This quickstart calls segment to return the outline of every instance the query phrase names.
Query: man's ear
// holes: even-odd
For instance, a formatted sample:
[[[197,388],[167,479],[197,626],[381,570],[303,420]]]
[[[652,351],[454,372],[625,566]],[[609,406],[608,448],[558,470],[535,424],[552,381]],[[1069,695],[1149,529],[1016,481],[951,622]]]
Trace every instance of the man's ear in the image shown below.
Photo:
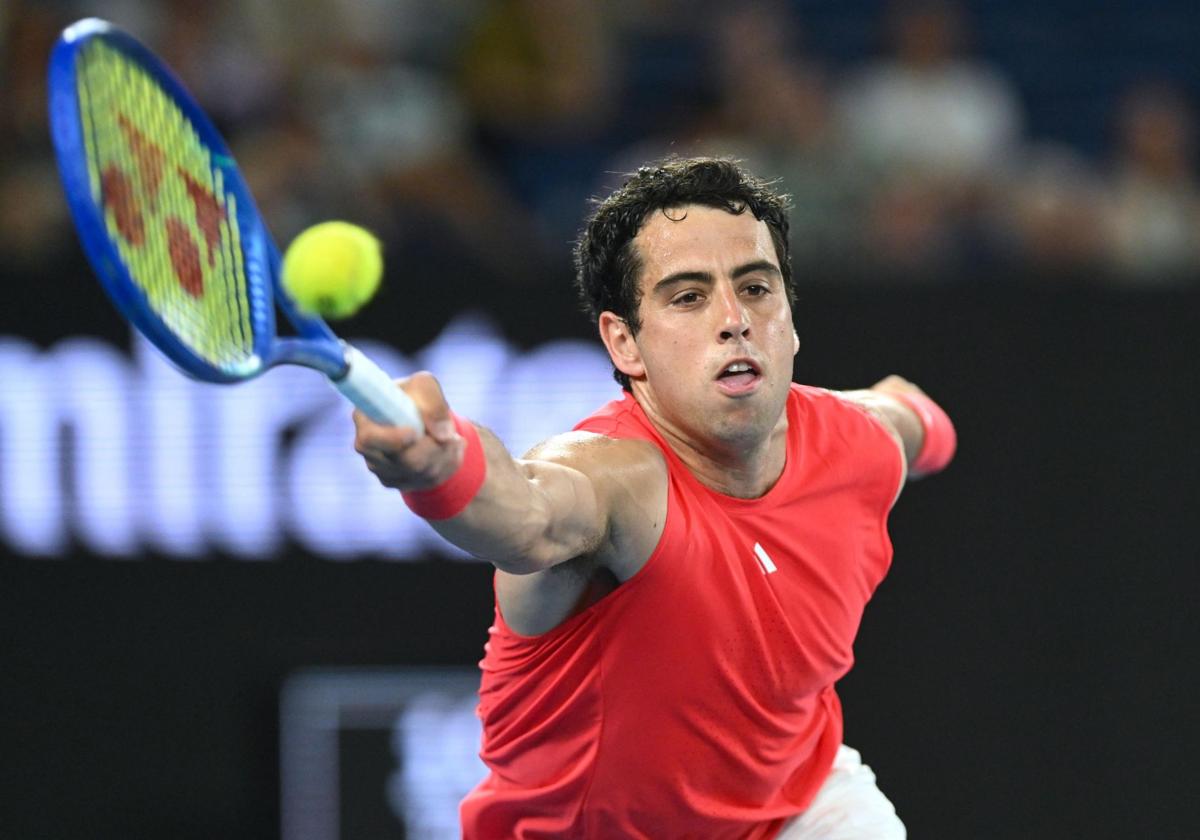
[[[798,333],[794,327],[793,330],[793,355],[796,355],[798,353],[800,346],[800,340],[798,336]]]
[[[632,379],[641,377],[646,373],[642,360],[640,350],[626,321],[610,311],[605,311],[600,314],[598,323],[600,336],[609,354],[613,364],[619,371]]]

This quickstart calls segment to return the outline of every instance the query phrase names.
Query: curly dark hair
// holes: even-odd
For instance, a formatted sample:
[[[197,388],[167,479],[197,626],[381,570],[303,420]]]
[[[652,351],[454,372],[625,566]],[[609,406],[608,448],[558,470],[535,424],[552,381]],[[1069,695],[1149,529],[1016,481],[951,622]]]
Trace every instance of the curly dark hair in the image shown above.
[[[748,209],[759,221],[766,222],[774,245],[789,302],[795,299],[789,251],[789,196],[773,191],[771,184],[747,172],[737,160],[711,157],[681,158],[670,158],[640,168],[609,196],[595,202],[596,206],[574,248],[575,284],[583,307],[595,323],[603,311],[611,311],[626,322],[635,337],[641,326],[638,311],[641,299],[639,281],[642,265],[633,240],[651,213],[693,204],[717,208],[739,215]],[[614,368],[614,377],[627,391],[630,386],[628,377]]]

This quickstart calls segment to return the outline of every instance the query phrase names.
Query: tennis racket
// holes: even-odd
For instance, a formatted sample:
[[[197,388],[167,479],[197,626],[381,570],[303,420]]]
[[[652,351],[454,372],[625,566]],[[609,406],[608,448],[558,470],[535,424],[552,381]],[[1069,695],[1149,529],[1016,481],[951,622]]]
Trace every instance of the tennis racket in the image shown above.
[[[323,320],[300,312],[280,284],[281,257],[224,141],[204,112],[166,65],[132,37],[103,20],[83,19],[64,30],[53,49],[49,72],[50,125],[61,178],[80,241],[100,281],[122,314],[186,375],[209,382],[232,383],[250,379],[279,364],[299,364],[324,373],[344,396],[377,422],[425,430],[416,407],[381,368],[336,336]],[[296,337],[281,337],[276,330],[276,304],[296,330]]]

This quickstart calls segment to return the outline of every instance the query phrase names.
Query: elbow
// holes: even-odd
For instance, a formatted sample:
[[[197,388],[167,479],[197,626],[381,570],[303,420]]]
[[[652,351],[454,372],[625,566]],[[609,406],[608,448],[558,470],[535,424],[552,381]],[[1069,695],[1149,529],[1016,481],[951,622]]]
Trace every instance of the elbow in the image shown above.
[[[495,551],[489,552],[490,556],[480,558],[490,561],[498,570],[517,575],[525,575],[543,571],[569,559],[572,555],[561,543],[553,538],[553,529],[548,510],[542,503],[540,498],[535,494],[535,500],[519,525],[506,539],[494,545]]]
[[[514,575],[525,575],[543,571],[580,556],[592,554],[601,544],[600,533],[594,524],[595,499],[591,492],[581,493],[581,482],[571,480],[574,474],[559,467],[551,468],[539,475],[531,463],[526,472],[528,494],[522,498],[499,519],[511,523],[505,538],[494,543],[486,559],[500,570]],[[519,494],[514,493],[509,498],[516,499]]]

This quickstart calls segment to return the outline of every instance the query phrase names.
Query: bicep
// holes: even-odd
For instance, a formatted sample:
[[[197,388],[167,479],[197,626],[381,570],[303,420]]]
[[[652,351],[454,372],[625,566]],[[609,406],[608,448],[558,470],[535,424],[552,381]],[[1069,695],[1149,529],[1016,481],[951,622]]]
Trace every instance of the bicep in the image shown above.
[[[522,459],[514,459],[495,435],[481,428],[480,437],[486,464],[486,477],[480,489],[463,510],[455,516],[429,522],[445,538],[475,556],[513,574],[527,574],[548,568],[590,550],[602,539],[608,517],[592,477],[579,463],[582,459],[566,444],[538,447]]]

